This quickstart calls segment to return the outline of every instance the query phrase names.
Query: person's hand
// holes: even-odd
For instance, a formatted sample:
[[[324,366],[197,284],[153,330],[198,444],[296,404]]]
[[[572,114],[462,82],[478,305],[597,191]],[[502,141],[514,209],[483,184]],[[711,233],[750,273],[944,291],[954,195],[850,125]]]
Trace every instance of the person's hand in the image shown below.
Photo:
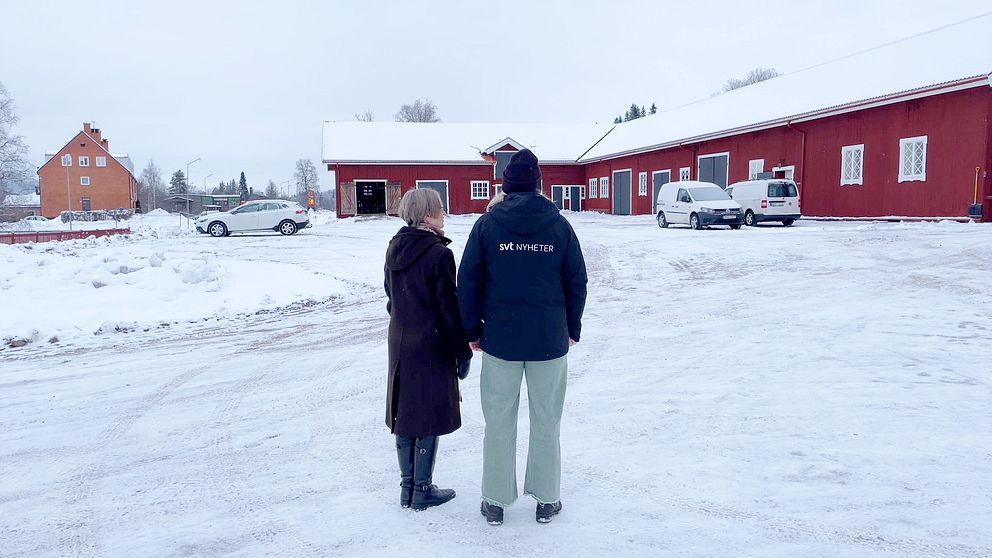
[[[577,344],[579,342],[575,340],[570,338],[569,339],[569,346],[573,346]]]
[[[460,380],[465,380],[468,375],[470,370],[471,360],[466,360],[458,363],[457,373]]]
[[[473,342],[469,342],[469,345],[472,350],[477,352],[481,351],[481,346],[480,341],[471,341]]]

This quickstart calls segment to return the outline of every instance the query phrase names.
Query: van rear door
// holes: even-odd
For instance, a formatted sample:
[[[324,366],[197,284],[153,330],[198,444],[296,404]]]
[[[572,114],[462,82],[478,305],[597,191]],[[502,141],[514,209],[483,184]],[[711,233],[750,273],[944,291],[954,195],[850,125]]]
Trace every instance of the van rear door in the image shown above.
[[[763,212],[767,215],[774,215],[799,214],[799,200],[798,189],[795,183],[791,181],[773,181],[768,183],[767,188],[767,208],[763,208]]]

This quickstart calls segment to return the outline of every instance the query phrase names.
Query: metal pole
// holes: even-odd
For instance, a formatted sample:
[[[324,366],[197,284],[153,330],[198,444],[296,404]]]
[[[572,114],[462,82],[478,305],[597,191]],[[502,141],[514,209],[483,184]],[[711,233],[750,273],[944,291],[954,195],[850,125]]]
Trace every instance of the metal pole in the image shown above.
[[[71,155],[66,155],[69,157],[70,165],[64,165],[66,169],[67,185],[67,209],[69,221],[70,231],[72,231],[71,199],[71,188],[69,167],[71,164]]]

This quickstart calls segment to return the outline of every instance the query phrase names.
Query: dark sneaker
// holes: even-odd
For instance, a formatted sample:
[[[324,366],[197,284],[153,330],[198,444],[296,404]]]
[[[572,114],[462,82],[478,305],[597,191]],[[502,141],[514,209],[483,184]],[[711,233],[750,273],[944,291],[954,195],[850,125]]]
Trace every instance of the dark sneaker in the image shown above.
[[[536,510],[536,521],[540,523],[548,523],[552,521],[553,517],[559,513],[562,509],[562,505],[560,501],[552,504],[548,504],[538,503]]]
[[[484,500],[481,505],[481,514],[485,517],[488,524],[491,525],[503,525],[503,508],[499,506],[490,504]]]

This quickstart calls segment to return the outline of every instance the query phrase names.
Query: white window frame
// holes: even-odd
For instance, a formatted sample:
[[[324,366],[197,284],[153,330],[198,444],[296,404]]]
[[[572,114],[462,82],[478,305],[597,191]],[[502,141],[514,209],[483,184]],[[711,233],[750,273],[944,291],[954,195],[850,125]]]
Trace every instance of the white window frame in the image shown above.
[[[490,181],[471,180],[470,183],[470,194],[472,200],[486,200],[490,199]],[[484,187],[484,193],[477,193],[477,187],[482,188]]]
[[[909,138],[900,138],[900,144],[899,171],[898,182],[917,181],[926,181],[926,164],[928,136],[918,136]],[[920,163],[920,172],[909,174],[904,173],[906,162],[905,157],[907,145],[915,145],[922,144],[922,157]]]
[[[106,167],[107,165],[107,161],[106,157],[96,157],[95,160],[96,167]]]
[[[588,182],[589,186],[588,187],[588,196],[591,200],[599,197],[598,192],[598,178],[590,178]]]
[[[758,178],[758,174],[764,172],[764,159],[756,159],[752,160],[749,160],[749,165],[748,180],[754,180]]]
[[[83,186],[91,186],[90,176],[81,176],[80,179],[80,185]]]
[[[679,181],[686,181],[691,180],[691,167],[680,167],[679,172]]]
[[[610,198],[610,181],[609,177],[599,177],[600,197],[603,198]]]
[[[81,155],[82,156],[78,156],[78,163],[80,167],[89,167],[89,158],[90,157]]]
[[[648,172],[638,172],[638,196],[647,196],[648,176]]]
[[[842,150],[840,176],[840,185],[863,185],[864,169],[864,144],[843,146]],[[855,156],[858,160],[857,175],[853,174],[853,165],[852,168],[852,173],[849,177],[846,173],[849,158],[853,159]]]
[[[583,185],[581,186],[580,187],[580,196],[582,200],[586,199],[586,187],[587,186]]]
[[[72,163],[72,158],[71,154],[66,154],[61,157],[61,163],[63,167],[69,167],[73,166]]]
[[[517,153],[517,151],[511,150],[498,150],[493,152],[493,156],[495,160],[493,162],[493,179],[496,180],[501,179],[503,175],[497,176],[498,156],[499,153],[511,153],[511,159],[513,154]]]

